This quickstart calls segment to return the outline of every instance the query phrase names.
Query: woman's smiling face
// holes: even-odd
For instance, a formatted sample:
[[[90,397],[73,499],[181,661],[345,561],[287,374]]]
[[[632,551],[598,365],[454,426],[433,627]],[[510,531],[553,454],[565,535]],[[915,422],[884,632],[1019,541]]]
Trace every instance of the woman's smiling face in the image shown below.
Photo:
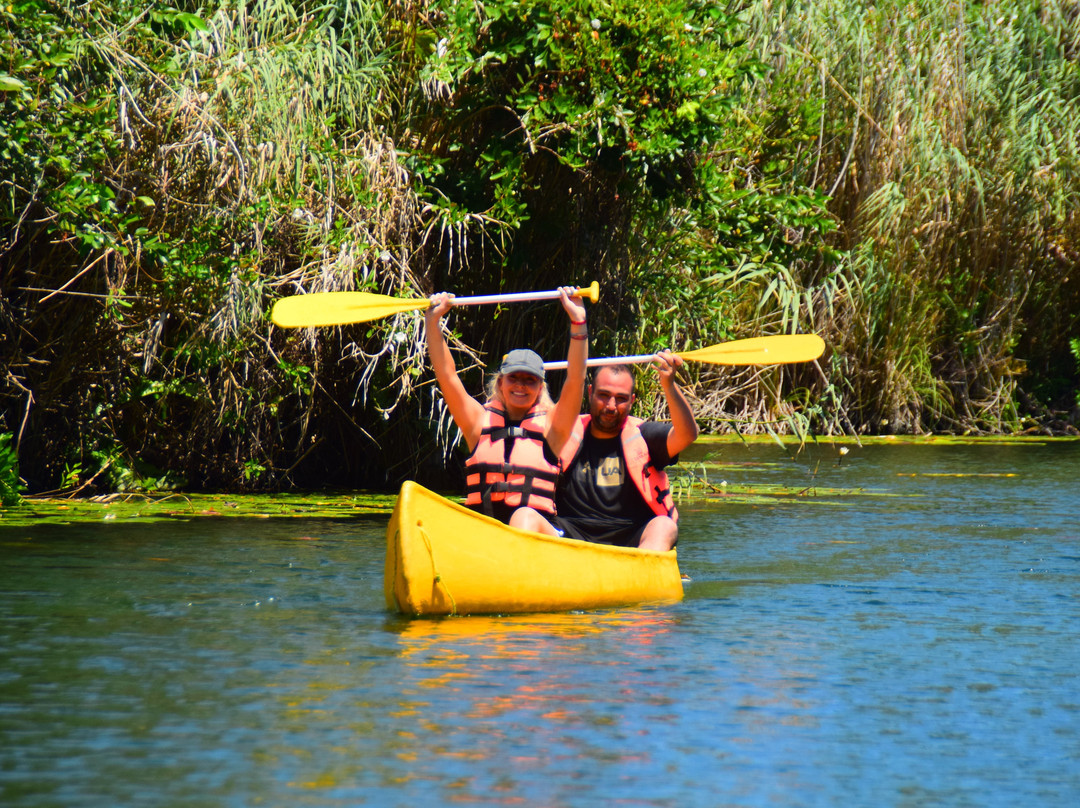
[[[504,403],[508,409],[519,410],[522,415],[534,406],[538,398],[542,383],[540,378],[532,374],[525,372],[516,371],[499,377],[499,386]]]

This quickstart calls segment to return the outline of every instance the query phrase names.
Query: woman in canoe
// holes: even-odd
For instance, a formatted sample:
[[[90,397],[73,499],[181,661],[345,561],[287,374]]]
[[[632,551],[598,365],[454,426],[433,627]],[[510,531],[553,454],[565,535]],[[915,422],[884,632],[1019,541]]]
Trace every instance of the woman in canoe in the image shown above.
[[[441,319],[452,306],[453,294],[434,294],[425,315],[428,351],[440,390],[454,421],[464,437],[470,453],[466,461],[466,505],[514,527],[557,536],[557,532],[548,519],[555,514],[554,495],[559,469],[558,456],[578,420],[584,388],[587,347],[586,310],[580,297],[575,297],[576,287],[560,287],[560,300],[570,320],[570,332],[567,374],[557,404],[549,397],[542,358],[530,349],[516,349],[505,355],[487,390],[487,400],[482,403],[468,394],[457,373],[455,363],[441,332]]]

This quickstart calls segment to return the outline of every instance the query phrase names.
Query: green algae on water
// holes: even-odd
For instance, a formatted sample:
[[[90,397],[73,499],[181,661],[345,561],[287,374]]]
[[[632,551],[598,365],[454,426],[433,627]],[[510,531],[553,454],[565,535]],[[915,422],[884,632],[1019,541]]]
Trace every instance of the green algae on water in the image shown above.
[[[142,523],[213,518],[318,518],[341,519],[356,517],[390,516],[397,496],[391,494],[284,494],[266,495],[172,494],[141,494],[113,494],[83,499],[43,498],[27,498],[19,505],[0,509],[0,526],[15,526],[109,522]]]

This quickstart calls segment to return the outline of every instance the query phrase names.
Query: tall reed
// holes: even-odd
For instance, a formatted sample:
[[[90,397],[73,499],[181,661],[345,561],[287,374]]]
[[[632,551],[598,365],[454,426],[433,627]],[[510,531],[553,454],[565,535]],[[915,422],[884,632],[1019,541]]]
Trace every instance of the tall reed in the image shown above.
[[[758,2],[750,14],[761,56],[772,66],[771,86],[818,100],[821,110],[820,131],[807,170],[815,186],[831,195],[830,209],[841,223],[837,245],[849,252],[840,269],[847,280],[826,325],[837,356],[830,369],[834,383],[848,391],[848,408],[861,414],[862,427],[915,431],[934,429],[987,431],[1018,430],[1017,401],[1027,393],[1052,398],[1065,392],[1048,384],[1056,371],[1046,363],[1028,366],[1025,358],[1059,355],[1078,324],[1080,216],[1080,144],[1075,123],[1080,113],[1080,75],[1076,60],[1080,21],[1075,4],[1053,0],[1038,4],[1015,0],[982,3],[884,0],[869,6],[853,0],[826,0],[814,3]],[[776,89],[762,95],[767,104]]]

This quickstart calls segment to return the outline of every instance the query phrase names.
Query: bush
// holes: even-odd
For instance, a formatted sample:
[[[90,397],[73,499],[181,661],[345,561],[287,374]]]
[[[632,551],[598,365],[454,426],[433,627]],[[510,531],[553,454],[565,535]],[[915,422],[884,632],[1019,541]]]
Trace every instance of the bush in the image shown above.
[[[17,453],[11,445],[12,434],[8,433],[0,433],[0,503],[5,507],[17,505],[22,501],[21,492],[26,489],[19,476]]]

